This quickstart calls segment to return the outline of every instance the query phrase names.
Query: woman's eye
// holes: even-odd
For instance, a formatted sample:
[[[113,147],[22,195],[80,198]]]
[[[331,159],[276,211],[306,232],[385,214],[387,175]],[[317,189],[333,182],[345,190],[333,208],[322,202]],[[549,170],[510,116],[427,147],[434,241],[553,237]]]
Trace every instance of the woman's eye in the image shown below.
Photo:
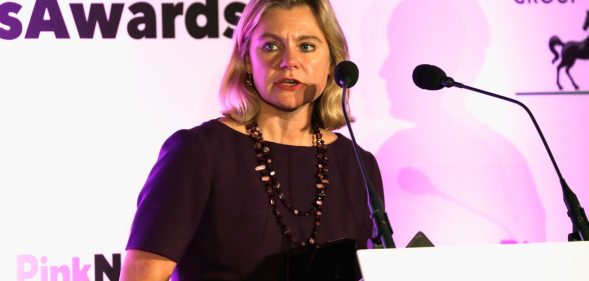
[[[305,43],[304,43],[300,45],[300,49],[304,52],[310,52],[314,50],[315,48],[315,46],[311,44]]]
[[[278,49],[278,44],[270,42],[268,43],[263,44],[263,50],[268,51],[266,52],[274,51]]]

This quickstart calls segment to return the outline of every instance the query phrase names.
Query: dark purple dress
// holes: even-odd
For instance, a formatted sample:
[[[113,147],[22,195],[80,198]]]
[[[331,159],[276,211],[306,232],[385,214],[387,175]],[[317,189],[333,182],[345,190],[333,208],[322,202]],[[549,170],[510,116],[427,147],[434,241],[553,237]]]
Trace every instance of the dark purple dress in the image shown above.
[[[133,223],[127,248],[150,252],[170,258],[178,263],[172,280],[237,280],[244,277],[267,255],[285,250],[291,247],[281,232],[269,205],[267,196],[259,175],[254,169],[256,162],[255,152],[251,139],[216,120],[212,120],[192,129],[175,132],[164,144],[159,156],[139,196],[138,207]],[[358,248],[365,248],[372,231],[372,227],[362,178],[355,160],[350,140],[339,134],[337,140],[327,145],[330,187],[327,192],[317,240],[321,243],[341,238],[356,239]],[[305,210],[309,208],[314,197],[314,187],[317,161],[315,148],[269,143],[277,177],[288,199],[295,207]],[[313,217],[294,217],[283,210],[284,221],[292,229],[295,240],[307,240],[312,228]],[[369,152],[362,151],[367,170],[375,188],[382,197],[382,181],[376,160]]]

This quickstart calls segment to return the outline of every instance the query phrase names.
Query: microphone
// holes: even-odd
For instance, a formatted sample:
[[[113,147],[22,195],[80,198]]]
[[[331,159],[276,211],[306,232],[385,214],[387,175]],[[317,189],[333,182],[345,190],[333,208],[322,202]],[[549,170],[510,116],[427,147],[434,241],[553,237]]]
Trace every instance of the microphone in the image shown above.
[[[453,87],[464,88],[479,93],[497,98],[514,103],[524,108],[532,120],[537,131],[550,158],[554,168],[559,178],[563,194],[563,199],[567,208],[567,213],[572,222],[573,230],[568,236],[568,241],[589,241],[589,223],[584,211],[576,195],[570,188],[563,177],[553,155],[541,130],[535,118],[529,108],[522,103],[516,100],[462,84],[447,76],[443,70],[433,65],[423,64],[416,67],[413,72],[413,82],[420,88],[428,90],[438,90],[447,87]]]
[[[359,73],[358,67],[351,61],[342,61],[335,66],[334,73],[335,83],[336,81],[337,85],[345,89],[353,87],[358,81]]]
[[[448,77],[444,71],[438,67],[433,65],[423,64],[418,66],[414,69],[412,77],[415,84],[419,87],[423,89],[432,90],[438,90],[444,87],[450,87],[455,86],[456,82],[452,78]]]
[[[352,141],[354,154],[364,181],[368,202],[367,202],[373,222],[374,229],[377,229],[377,235],[371,240],[378,241],[385,248],[396,248],[392,237],[393,231],[384,208],[383,201],[375,191],[367,174],[365,166],[352,130],[347,111],[346,101],[348,100],[346,94],[350,87],[354,86],[358,80],[359,72],[357,67],[352,61],[342,61],[336,65],[334,72],[334,77],[336,84],[343,88],[342,101],[342,110],[350,136]]]

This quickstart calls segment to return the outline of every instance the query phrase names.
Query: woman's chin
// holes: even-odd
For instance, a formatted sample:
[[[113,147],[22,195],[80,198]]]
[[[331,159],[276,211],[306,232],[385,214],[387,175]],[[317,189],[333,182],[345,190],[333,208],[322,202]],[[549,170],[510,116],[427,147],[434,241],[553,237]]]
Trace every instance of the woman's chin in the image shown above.
[[[295,112],[301,110],[308,107],[309,105],[308,103],[302,102],[298,101],[300,102],[279,102],[269,103],[268,105],[273,108],[279,111],[288,112]]]

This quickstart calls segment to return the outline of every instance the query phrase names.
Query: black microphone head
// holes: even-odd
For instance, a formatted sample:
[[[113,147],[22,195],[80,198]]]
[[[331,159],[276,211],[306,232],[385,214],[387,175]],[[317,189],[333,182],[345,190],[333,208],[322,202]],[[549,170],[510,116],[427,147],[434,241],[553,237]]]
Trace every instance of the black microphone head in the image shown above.
[[[448,78],[444,71],[438,67],[433,65],[426,64],[422,64],[415,67],[413,72],[412,77],[415,84],[420,88],[428,90],[438,90],[444,87],[443,81],[447,80]]]
[[[334,73],[334,77],[336,84],[343,88],[350,88],[354,86],[358,80],[359,75],[359,71],[357,66],[353,62],[349,61],[342,61],[335,66]]]

